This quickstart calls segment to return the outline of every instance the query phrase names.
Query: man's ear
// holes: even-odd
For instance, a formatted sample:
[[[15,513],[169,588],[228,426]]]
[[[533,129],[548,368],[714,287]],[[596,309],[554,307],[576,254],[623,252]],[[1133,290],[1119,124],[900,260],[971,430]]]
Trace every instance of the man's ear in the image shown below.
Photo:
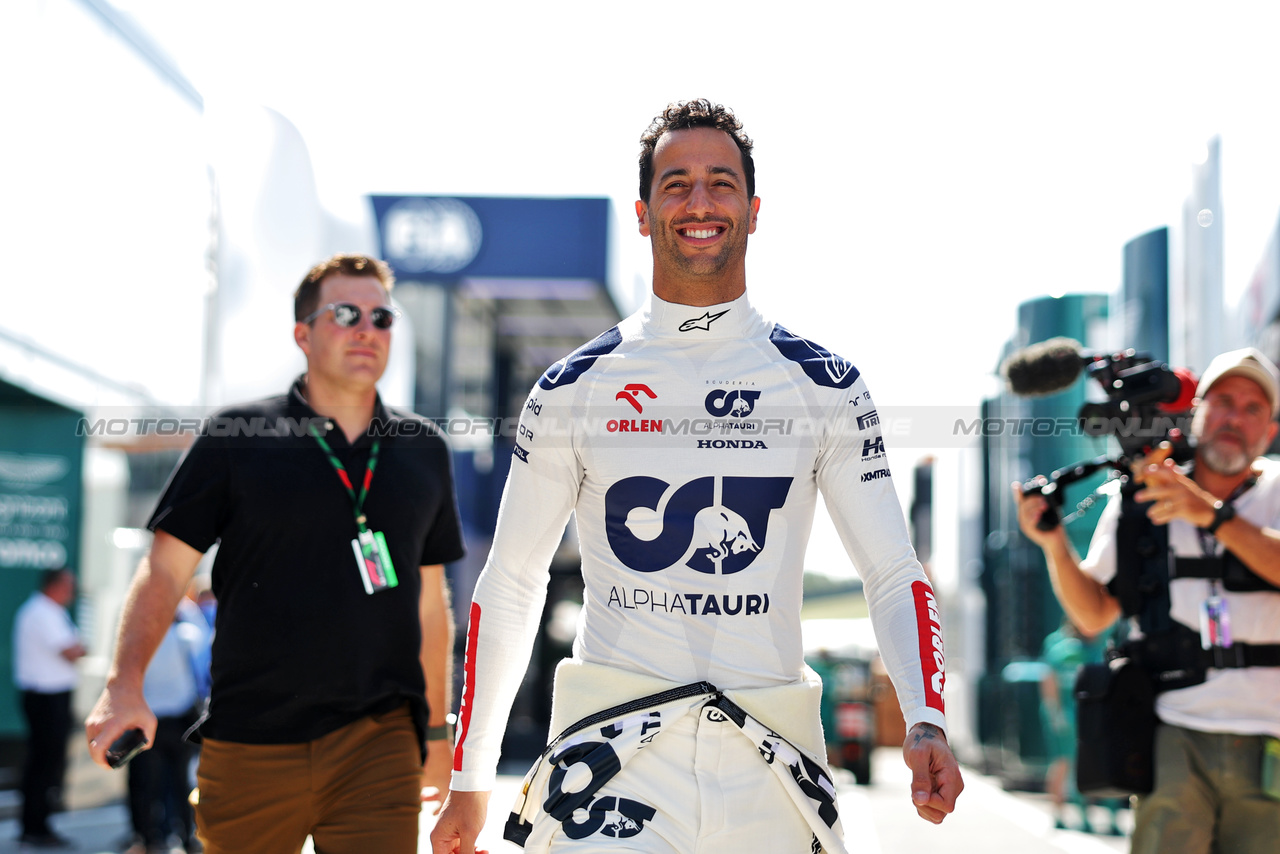
[[[648,211],[646,203],[640,199],[635,202],[635,208],[639,223],[639,233],[646,237],[650,236],[650,229],[648,219]]]
[[[758,214],[760,206],[760,197],[756,196],[751,199],[750,206],[750,212],[748,233],[753,234],[756,230]]]
[[[293,334],[295,342],[305,355],[309,357],[310,353],[310,334],[312,330],[312,326],[298,321],[295,325]]]

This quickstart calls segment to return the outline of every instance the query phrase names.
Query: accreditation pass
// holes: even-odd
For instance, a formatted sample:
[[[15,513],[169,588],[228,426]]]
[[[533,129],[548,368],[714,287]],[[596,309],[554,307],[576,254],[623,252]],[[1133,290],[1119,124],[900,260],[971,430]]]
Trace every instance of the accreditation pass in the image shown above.
[[[361,530],[356,538],[350,540],[360,576],[367,595],[398,586],[398,581],[384,535],[380,532]]]

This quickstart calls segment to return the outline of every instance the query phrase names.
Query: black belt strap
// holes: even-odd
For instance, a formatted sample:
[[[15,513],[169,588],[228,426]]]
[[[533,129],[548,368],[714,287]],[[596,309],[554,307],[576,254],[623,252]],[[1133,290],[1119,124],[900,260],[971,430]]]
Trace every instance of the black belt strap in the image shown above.
[[[1185,556],[1175,556],[1171,562],[1169,578],[1174,579],[1206,579],[1222,581],[1226,590],[1234,592],[1263,592],[1276,591],[1280,589],[1252,571],[1241,561],[1228,551],[1224,555],[1199,557]]]
[[[1207,650],[1201,646],[1199,633],[1180,623],[1174,622],[1173,627],[1168,631],[1128,641],[1116,652],[1122,657],[1130,657],[1155,679],[1157,692],[1188,687],[1204,683],[1209,668],[1226,669],[1253,667],[1280,667],[1280,643],[1257,644],[1238,642],[1229,647],[1214,647]]]
[[[1252,644],[1244,642],[1237,642],[1228,647],[1214,647],[1208,650],[1201,650],[1203,666],[1218,668],[1272,667],[1280,667],[1280,644]]]
[[[1223,574],[1223,563],[1221,557],[1203,557],[1175,556],[1169,578],[1221,579]]]

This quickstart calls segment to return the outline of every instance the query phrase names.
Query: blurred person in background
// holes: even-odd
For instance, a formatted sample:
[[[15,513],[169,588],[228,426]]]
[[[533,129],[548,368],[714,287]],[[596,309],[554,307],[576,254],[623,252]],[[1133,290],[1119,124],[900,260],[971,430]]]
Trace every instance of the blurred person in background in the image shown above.
[[[196,812],[199,837],[209,854],[298,852],[308,834],[325,854],[415,853],[422,799],[441,799],[448,787],[450,740],[448,726],[452,621],[442,565],[464,555],[448,448],[432,422],[384,407],[375,386],[386,367],[396,309],[390,305],[391,271],[382,261],[361,255],[337,255],[312,267],[295,293],[293,336],[308,365],[286,394],[217,413],[175,470],[149,523],[155,538],[131,585],[105,690],[85,724],[92,757],[101,764],[112,740],[134,727],[154,741],[157,722],[142,693],[145,669],[163,639],[204,551],[218,543],[211,579],[218,604],[209,709],[194,733],[202,739]]]
[[[1107,811],[1110,819],[1108,831],[1111,835],[1121,835],[1117,816],[1118,804],[1115,798],[1087,798],[1080,793],[1075,783],[1075,760],[1077,749],[1076,709],[1074,695],[1077,673],[1084,664],[1103,661],[1108,639],[1108,632],[1095,636],[1085,636],[1068,620],[1063,620],[1060,626],[1044,638],[1040,658],[1045,668],[1041,681],[1041,718],[1046,740],[1049,764],[1046,774],[1046,786],[1053,803],[1056,828],[1068,828],[1066,804],[1073,803],[1080,815],[1080,829],[1088,834],[1094,832],[1089,816],[1089,807],[1095,803]]]
[[[216,622],[217,602],[216,597],[213,593],[209,580],[206,576],[198,575],[194,580],[188,594],[195,601],[211,631],[216,630]]]
[[[184,736],[200,718],[209,689],[208,654],[211,630],[194,600],[185,596],[179,603],[172,622],[147,669],[143,687],[144,698],[158,720],[153,746],[132,760],[127,767],[130,817],[134,837],[127,853],[170,852],[170,836],[175,836],[188,854],[199,850],[190,798],[194,783],[191,773],[197,747]]]
[[[72,696],[77,680],[76,662],[87,653],[67,610],[77,594],[75,575],[67,568],[45,570],[41,573],[39,587],[19,609],[15,619],[13,640],[14,658],[14,681],[19,693],[29,732],[22,782],[22,843],[34,847],[68,847],[71,843],[53,831],[49,824],[50,813],[61,808],[68,742],[72,724]]]

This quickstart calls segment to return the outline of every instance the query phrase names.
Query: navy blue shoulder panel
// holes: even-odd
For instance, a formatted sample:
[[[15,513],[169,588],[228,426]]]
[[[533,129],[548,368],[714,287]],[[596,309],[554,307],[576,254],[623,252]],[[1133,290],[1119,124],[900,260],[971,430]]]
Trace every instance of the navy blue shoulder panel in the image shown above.
[[[769,339],[784,357],[798,364],[809,378],[821,386],[843,389],[849,388],[859,376],[859,371],[851,362],[829,351],[817,344],[795,335],[776,323]]]
[[[598,357],[612,352],[623,341],[619,329],[615,326],[576,350],[547,369],[537,384],[542,388],[549,390],[571,384],[592,367]]]

